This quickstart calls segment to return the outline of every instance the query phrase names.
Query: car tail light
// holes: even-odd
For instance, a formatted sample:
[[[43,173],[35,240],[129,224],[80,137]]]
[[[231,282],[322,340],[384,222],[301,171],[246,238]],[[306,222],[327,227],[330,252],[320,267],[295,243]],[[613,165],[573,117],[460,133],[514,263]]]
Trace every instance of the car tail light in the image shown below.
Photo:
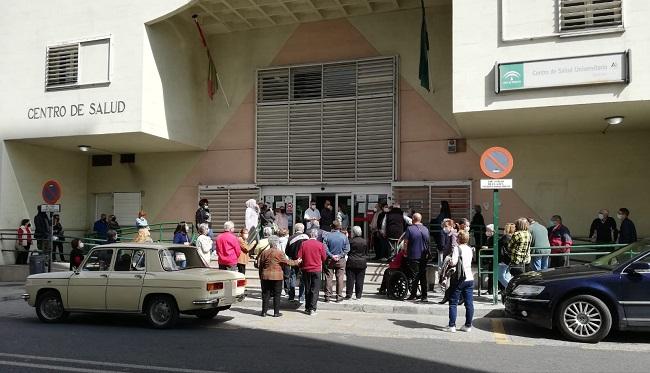
[[[224,283],[222,282],[218,282],[214,283],[208,283],[206,287],[206,290],[210,292],[215,291],[222,290],[224,287]]]
[[[245,287],[247,283],[247,280],[245,279],[239,279],[241,280],[237,280],[237,287]]]

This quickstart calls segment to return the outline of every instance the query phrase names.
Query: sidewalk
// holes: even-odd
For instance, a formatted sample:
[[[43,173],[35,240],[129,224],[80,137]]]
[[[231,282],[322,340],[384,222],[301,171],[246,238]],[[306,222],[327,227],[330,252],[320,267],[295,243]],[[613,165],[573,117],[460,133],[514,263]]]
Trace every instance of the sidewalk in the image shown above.
[[[21,296],[24,292],[24,283],[16,282],[0,282],[0,302],[16,300],[22,299]]]

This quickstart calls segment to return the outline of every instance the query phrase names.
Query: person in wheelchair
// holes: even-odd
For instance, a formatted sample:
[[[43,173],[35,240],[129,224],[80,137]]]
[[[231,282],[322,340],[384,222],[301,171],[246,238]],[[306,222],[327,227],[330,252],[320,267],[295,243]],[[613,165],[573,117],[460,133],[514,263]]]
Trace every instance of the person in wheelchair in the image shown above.
[[[406,261],[403,260],[406,254],[404,251],[400,250],[396,256],[392,260],[389,264],[388,268],[384,271],[381,285],[379,289],[379,295],[388,295],[387,291],[389,283],[391,277],[393,273],[399,272],[406,273]]]

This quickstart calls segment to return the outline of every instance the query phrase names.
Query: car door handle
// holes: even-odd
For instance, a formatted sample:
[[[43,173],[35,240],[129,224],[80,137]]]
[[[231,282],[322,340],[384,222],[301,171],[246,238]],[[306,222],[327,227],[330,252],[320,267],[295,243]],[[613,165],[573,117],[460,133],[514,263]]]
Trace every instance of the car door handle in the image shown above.
[[[107,278],[109,276],[106,274],[100,274],[100,278],[101,277]]]
[[[141,279],[144,277],[142,275],[138,274],[137,274],[133,276],[136,278]]]

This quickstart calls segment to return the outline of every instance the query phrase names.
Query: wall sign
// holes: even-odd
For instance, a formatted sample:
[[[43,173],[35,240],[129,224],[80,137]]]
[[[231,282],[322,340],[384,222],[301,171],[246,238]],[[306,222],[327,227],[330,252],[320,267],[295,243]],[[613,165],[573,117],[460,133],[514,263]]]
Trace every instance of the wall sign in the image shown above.
[[[507,63],[498,63],[495,67],[495,93],[499,92],[554,87],[619,83],[629,83],[629,50],[625,52],[576,57]]]
[[[44,202],[49,205],[52,205],[57,203],[61,197],[62,191],[60,184],[55,180],[49,180],[44,183],[42,190],[42,197]]]
[[[115,101],[81,103],[66,105],[59,105],[40,107],[30,107],[27,111],[27,118],[32,120],[58,118],[103,115],[107,115],[123,113],[126,109],[125,101],[117,100]]]

